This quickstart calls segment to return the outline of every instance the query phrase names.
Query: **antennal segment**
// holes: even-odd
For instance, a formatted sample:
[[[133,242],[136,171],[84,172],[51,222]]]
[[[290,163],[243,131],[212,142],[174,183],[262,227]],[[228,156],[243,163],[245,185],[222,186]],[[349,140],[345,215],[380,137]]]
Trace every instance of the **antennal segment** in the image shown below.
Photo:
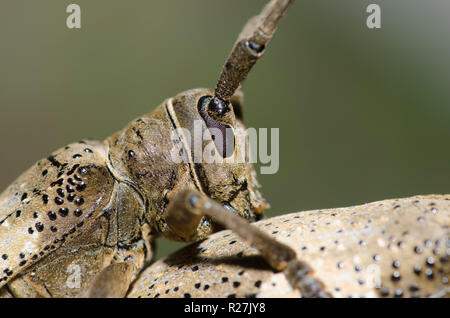
[[[249,20],[241,32],[225,64],[222,69],[215,91],[215,98],[221,99],[225,101],[229,101],[231,97],[245,79],[248,74],[256,62],[263,54],[268,43],[272,37],[281,18],[283,17],[293,0],[273,0],[267,4],[259,15]]]

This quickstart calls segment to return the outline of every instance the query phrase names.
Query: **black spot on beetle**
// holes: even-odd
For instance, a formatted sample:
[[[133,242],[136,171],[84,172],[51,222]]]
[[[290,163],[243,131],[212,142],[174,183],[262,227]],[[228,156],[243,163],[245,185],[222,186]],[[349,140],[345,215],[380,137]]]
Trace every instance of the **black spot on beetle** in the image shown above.
[[[24,260],[20,262],[19,265],[20,266],[24,266],[27,262],[28,261]]]
[[[39,215],[38,212],[34,212],[33,214],[33,218],[36,219],[40,216]]]
[[[57,232],[57,228],[55,226],[51,226],[50,229],[53,233]]]
[[[69,195],[68,193],[67,199],[69,202],[73,202],[73,201],[75,198],[75,194],[71,193]]]
[[[57,205],[62,205],[64,203],[64,199],[63,201],[60,197],[55,197],[55,198],[54,200]]]
[[[399,268],[400,266],[400,262],[398,260],[394,260],[396,261],[393,261],[392,266],[394,268]]]
[[[52,165],[58,167],[58,169],[61,165],[61,163],[60,162],[56,160],[54,156],[50,156],[46,159],[48,159]]]
[[[75,171],[75,170],[81,165],[77,164],[73,166],[71,170],[67,172],[67,176],[68,176],[72,175]]]
[[[93,153],[93,152],[90,148],[86,148],[83,150],[87,153]]]
[[[428,280],[433,280],[434,278],[434,274],[432,269],[428,268],[425,270],[425,274]]]
[[[413,271],[414,269],[414,273],[417,275],[419,275],[421,273],[422,269],[420,265],[415,265]]]
[[[3,260],[5,260],[9,257],[8,256],[7,254],[3,254],[2,257]]]
[[[48,170],[46,169],[42,171],[42,176],[46,176],[48,172]]]
[[[136,130],[135,132],[137,136],[138,136],[141,141],[143,140],[143,137],[140,131],[141,130]]]
[[[234,281],[233,283],[233,287],[236,288],[238,288],[239,287],[241,283],[237,281]]]
[[[27,193],[23,193],[23,195],[21,197],[21,201],[25,200],[27,197]]]
[[[409,289],[411,292],[415,292],[419,291],[419,287],[416,285],[411,285],[409,288]]]
[[[66,208],[61,208],[60,210],[59,208],[58,214],[59,212],[60,216],[65,217],[68,215],[69,210]]]
[[[64,180],[65,179],[61,178],[56,181],[51,183],[50,185],[51,187],[55,187],[56,185],[61,186],[63,185]]]
[[[392,275],[391,276],[391,280],[395,282],[400,280],[401,279],[401,275],[400,274],[398,271],[394,271]]]
[[[394,292],[394,297],[402,297],[403,295],[403,291],[400,287],[398,290],[397,288]]]
[[[21,210],[17,210],[16,213],[16,218],[20,217],[22,211]]]
[[[56,192],[57,192],[58,195],[62,198],[64,198],[65,197],[65,193],[63,189],[62,188],[58,188]]]
[[[42,196],[43,203],[46,204],[47,204],[49,200],[49,196],[45,194]]]
[[[79,209],[77,209],[74,211],[74,215],[77,217],[80,217],[82,215],[83,211]]]
[[[40,222],[37,222],[35,225],[35,227],[38,232],[42,232],[44,229],[44,224]]]
[[[84,200],[83,197],[79,197],[75,199],[74,203],[79,206],[83,205],[84,204]]]
[[[34,232],[34,231],[30,226],[28,229],[28,233],[31,234],[35,233]]]
[[[21,259],[25,258],[25,254],[24,253],[20,253],[19,256]]]
[[[76,154],[72,156],[73,159],[77,159],[82,157],[82,155],[80,154]]]
[[[131,158],[134,158],[136,156],[134,151],[133,150],[129,150],[128,152],[128,156]]]
[[[80,192],[86,189],[86,183],[82,182],[80,183],[76,186],[76,190]]]
[[[57,216],[55,212],[51,211],[50,210],[47,214],[50,220],[54,221],[55,219],[56,221]]]

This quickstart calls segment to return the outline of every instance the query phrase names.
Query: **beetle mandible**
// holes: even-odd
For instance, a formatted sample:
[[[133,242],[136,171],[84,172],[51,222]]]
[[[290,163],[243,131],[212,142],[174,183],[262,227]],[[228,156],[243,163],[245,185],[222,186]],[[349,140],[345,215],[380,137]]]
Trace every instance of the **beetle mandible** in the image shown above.
[[[270,237],[247,222],[260,219],[267,204],[259,192],[254,170],[247,157],[243,162],[219,163],[196,162],[194,148],[198,146],[214,145],[216,154],[226,159],[246,148],[247,140],[245,135],[237,132],[244,127],[241,116],[242,96],[238,89],[255,63],[263,54],[279,22],[293,0],[272,0],[264,8],[261,13],[250,20],[242,30],[222,70],[215,90],[193,89],[167,99],[152,112],[135,120],[103,142],[86,140],[71,144],[56,151],[27,170],[0,195],[0,289],[16,297],[34,297],[123,296],[151,256],[154,240],[159,234],[176,241],[199,241],[222,227],[230,228],[259,249],[269,264],[276,269],[285,271],[293,287],[301,290],[304,296],[327,297],[320,281],[313,277],[310,267],[298,259],[292,249]],[[192,141],[181,131],[177,130],[176,139],[171,138],[171,132],[181,127],[190,132],[194,131],[194,122],[200,122],[206,139]],[[187,161],[175,162],[172,156],[175,147]]]

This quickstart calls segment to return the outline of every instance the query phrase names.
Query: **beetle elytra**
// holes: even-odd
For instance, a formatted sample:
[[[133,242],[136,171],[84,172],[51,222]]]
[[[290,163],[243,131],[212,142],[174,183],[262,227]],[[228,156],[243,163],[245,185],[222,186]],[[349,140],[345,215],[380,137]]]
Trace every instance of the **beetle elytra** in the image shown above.
[[[450,228],[450,195],[421,195],[407,198],[385,200],[351,207],[308,211],[287,214],[259,221],[254,224],[278,240],[287,244],[296,250],[303,260],[307,261],[333,297],[448,297],[450,293],[449,279],[450,275]],[[300,297],[301,293],[291,287],[284,274],[273,270],[263,262],[260,254],[230,231],[226,230],[211,235],[204,241],[192,244],[156,262],[144,270],[129,292],[128,297],[154,298],[159,297]]]

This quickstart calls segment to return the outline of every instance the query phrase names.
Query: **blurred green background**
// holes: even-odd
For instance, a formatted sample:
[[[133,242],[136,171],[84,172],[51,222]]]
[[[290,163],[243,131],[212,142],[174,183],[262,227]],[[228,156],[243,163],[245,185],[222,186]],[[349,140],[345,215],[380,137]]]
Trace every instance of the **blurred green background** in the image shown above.
[[[276,175],[260,175],[264,195],[272,205],[266,216],[302,210],[346,206],[383,199],[431,193],[450,193],[450,86],[450,1],[398,0],[394,1],[328,0],[297,0],[280,26],[265,55],[244,83],[246,125],[253,127],[280,127],[280,169]],[[198,87],[214,87],[221,67],[244,23],[263,8],[265,0],[119,1],[103,0],[41,1],[1,0],[0,6],[0,192],[31,164],[59,147],[82,138],[103,139],[121,128],[134,118],[155,108],[165,99],[187,89]],[[71,30],[66,27],[66,6],[74,1],[81,6],[82,30]],[[374,2],[381,6],[382,29],[370,31],[366,26],[366,6]],[[157,256],[164,255],[180,245],[163,243]]]

